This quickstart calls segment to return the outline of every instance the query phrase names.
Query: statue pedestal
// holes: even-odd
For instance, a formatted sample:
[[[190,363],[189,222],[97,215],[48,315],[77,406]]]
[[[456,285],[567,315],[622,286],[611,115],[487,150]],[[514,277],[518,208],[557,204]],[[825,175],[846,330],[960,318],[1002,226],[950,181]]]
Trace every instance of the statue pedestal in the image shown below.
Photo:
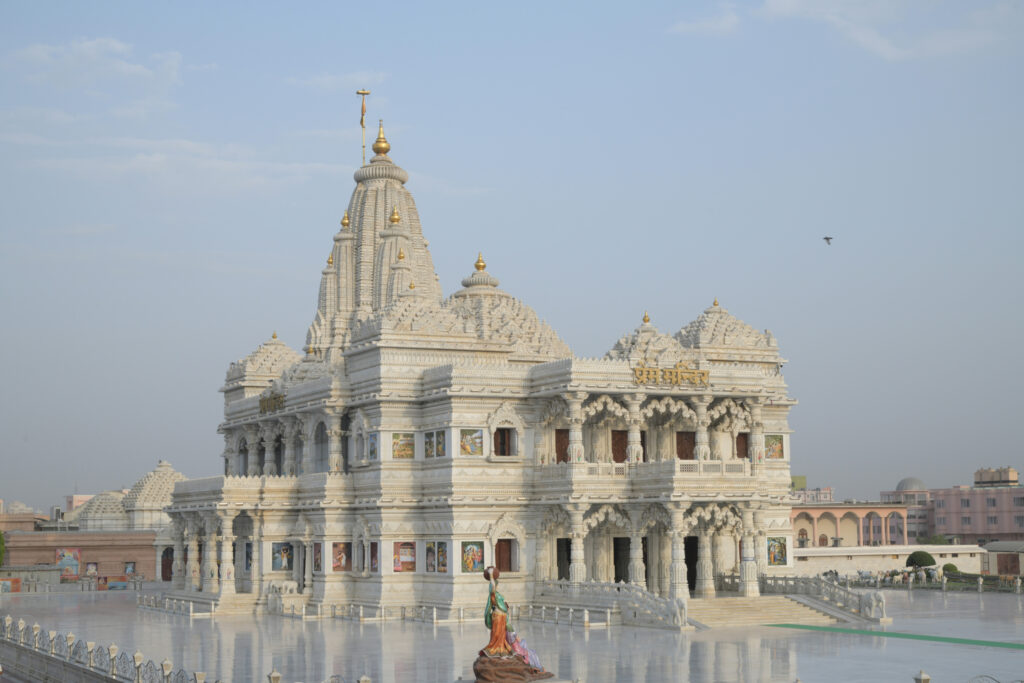
[[[552,673],[536,669],[530,666],[520,656],[496,657],[488,657],[481,654],[474,663],[473,670],[477,683],[523,683],[554,678]]]

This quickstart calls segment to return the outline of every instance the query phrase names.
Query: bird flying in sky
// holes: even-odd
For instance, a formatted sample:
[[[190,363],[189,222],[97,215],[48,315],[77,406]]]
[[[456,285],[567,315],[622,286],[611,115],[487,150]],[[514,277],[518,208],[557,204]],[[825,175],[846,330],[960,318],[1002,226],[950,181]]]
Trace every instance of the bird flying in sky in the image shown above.
[[[823,238],[827,245],[830,245],[833,238],[830,236],[825,236]]]

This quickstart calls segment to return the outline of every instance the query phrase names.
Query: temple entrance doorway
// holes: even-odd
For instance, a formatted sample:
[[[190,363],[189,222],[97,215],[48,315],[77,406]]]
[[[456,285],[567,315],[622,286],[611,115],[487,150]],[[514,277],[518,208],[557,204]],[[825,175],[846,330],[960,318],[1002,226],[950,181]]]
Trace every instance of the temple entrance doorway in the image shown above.
[[[173,570],[173,548],[169,547],[163,550],[161,557],[161,581],[171,581]]]
[[[624,582],[629,583],[629,567],[630,539],[627,537],[613,537],[613,552],[614,574],[613,579],[615,583]]]
[[[570,538],[557,538],[556,544],[557,580],[569,580],[570,551]]]
[[[698,536],[686,536],[684,542],[684,546],[688,585],[691,593],[696,590],[697,572],[698,550]]]

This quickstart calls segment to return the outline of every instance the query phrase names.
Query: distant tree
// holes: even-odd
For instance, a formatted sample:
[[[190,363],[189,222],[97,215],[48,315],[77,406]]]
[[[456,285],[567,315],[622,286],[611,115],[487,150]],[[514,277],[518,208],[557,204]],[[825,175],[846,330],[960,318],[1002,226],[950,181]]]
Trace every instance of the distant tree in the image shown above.
[[[925,551],[918,550],[910,554],[906,562],[906,566],[911,567],[925,567],[934,566],[936,563],[932,555]]]
[[[955,564],[951,563],[947,563],[943,565],[942,570],[943,574],[953,574],[958,573],[958,569]]]
[[[918,537],[918,543],[926,545],[949,545],[948,539],[944,535],[938,534],[928,536]]]

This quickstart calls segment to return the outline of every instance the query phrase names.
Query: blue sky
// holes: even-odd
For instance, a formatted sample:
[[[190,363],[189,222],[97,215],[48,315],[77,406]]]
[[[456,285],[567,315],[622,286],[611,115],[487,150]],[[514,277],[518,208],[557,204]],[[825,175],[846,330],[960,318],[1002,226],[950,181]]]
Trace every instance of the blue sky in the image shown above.
[[[370,88],[368,120],[384,119],[395,162],[406,168],[444,291],[454,291],[481,250],[504,289],[525,300],[582,356],[601,356],[648,311],[661,331],[676,332],[716,298],[736,316],[778,337],[793,397],[793,470],[845,497],[871,498],[911,474],[936,487],[968,482],[976,466],[1023,465],[1015,405],[1022,383],[1022,238],[1024,5],[1016,2],[858,2],[772,0],[754,3],[624,3],[303,4],[299,10],[265,3],[1,3],[0,13],[0,317],[8,369],[0,405],[3,448],[0,497],[45,507],[69,493],[128,486],[163,458],[190,477],[213,475],[221,468],[221,385],[226,367],[276,332],[298,349],[314,312],[319,275],[359,165],[358,87]]]

